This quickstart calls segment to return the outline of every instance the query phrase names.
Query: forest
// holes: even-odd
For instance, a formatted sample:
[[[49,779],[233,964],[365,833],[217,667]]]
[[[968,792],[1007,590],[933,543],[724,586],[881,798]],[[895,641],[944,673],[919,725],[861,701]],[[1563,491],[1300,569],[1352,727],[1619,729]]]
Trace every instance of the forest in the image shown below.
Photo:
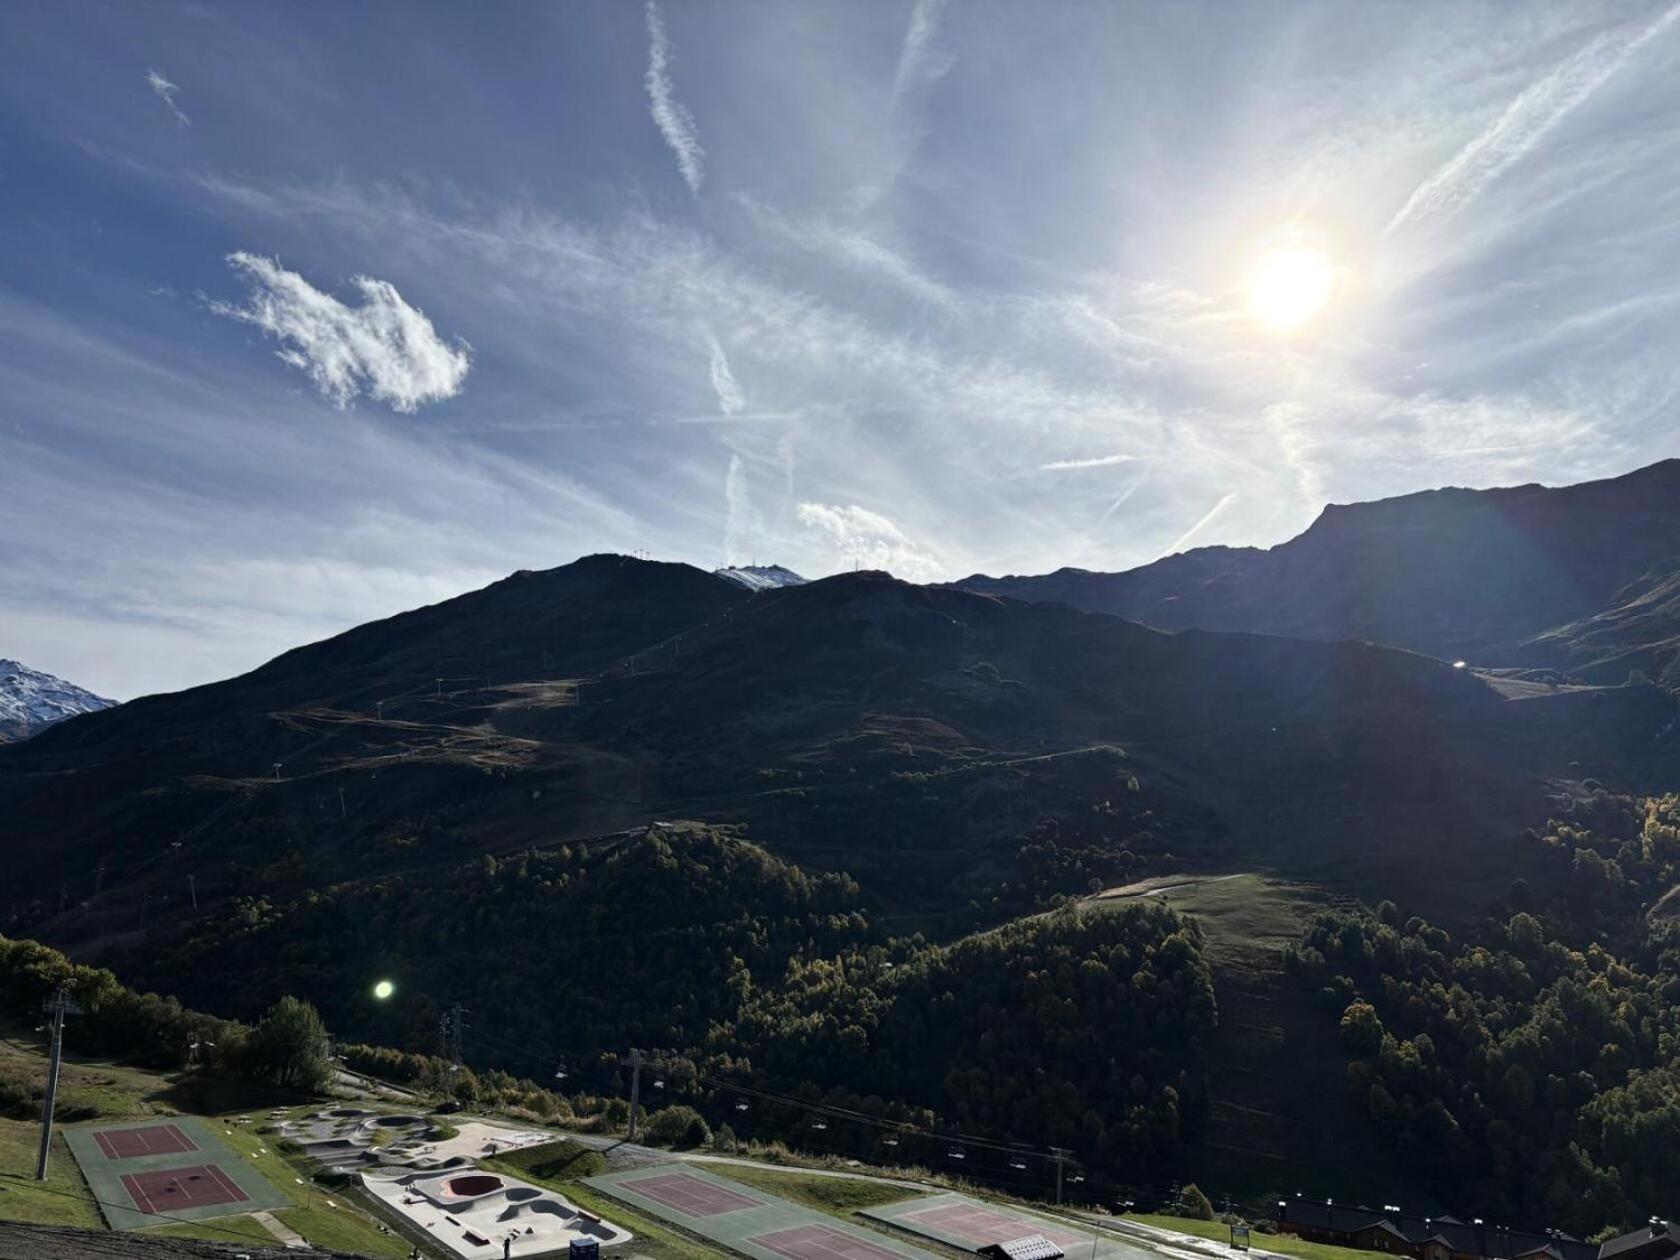
[[[1429,1176],[1442,1199],[1488,1217],[1552,1223],[1584,1236],[1675,1210],[1680,1182],[1680,929],[1664,900],[1680,880],[1680,797],[1629,798],[1598,789],[1577,800],[1532,839],[1544,860],[1543,897],[1521,879],[1491,916],[1462,939],[1385,901],[1374,909],[1318,915],[1287,962],[1296,979],[1321,993],[1349,1052],[1348,1088],[1409,1166]]]
[[[593,847],[577,845],[463,863],[446,882],[399,876],[312,893],[286,905],[248,899],[219,926],[151,959],[145,983],[168,985],[198,1004],[249,1018],[256,995],[295,988],[317,1001],[330,1027],[347,1039],[432,1054],[442,1049],[437,1022],[451,1002],[467,1007],[462,1045],[468,1063],[552,1082],[564,1065],[564,1092],[621,1093],[629,1046],[654,1056],[666,1081],[661,1101],[690,1103],[743,1135],[869,1154],[883,1129],[814,1130],[807,1107],[765,1100],[740,1115],[737,1088],[798,1095],[801,1102],[856,1110],[882,1122],[1069,1147],[1117,1176],[1176,1167],[1206,1107],[1202,1055],[1217,1023],[1212,982],[1198,929],[1161,905],[1063,909],[936,945],[881,913],[845,874],[810,874],[721,828],[671,827]],[[371,996],[375,980],[390,980],[396,995],[386,1003]]]

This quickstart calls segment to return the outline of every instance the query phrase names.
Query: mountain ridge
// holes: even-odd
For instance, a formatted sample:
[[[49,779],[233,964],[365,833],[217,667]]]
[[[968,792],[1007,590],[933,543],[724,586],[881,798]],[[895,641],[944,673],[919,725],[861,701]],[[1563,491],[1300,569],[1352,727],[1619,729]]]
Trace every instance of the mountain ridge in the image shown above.
[[[1116,574],[1067,567],[1042,576],[970,576],[956,586],[1031,600],[1055,600],[1168,628],[1259,632],[1325,640],[1351,638],[1409,648],[1490,668],[1557,669],[1585,683],[1621,682],[1634,667],[1680,686],[1680,602],[1666,580],[1680,571],[1680,460],[1670,459],[1606,480],[1553,488],[1533,484],[1482,490],[1447,487],[1359,504],[1328,505],[1302,534],[1270,548],[1202,547]]]
[[[49,727],[73,717],[114,707],[117,703],[48,673],[30,668],[15,660],[0,659],[0,743],[31,738]]]

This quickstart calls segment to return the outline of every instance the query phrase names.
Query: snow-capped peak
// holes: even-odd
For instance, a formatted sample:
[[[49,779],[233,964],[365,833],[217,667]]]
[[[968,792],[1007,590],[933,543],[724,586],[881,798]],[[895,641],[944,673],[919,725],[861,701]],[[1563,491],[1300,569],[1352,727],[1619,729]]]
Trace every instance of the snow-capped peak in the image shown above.
[[[715,570],[716,574],[754,591],[806,584],[807,579],[779,565],[755,566],[732,566]]]
[[[112,707],[116,702],[103,698],[49,674],[29,668],[14,660],[0,659],[0,743],[24,739],[57,722],[79,714]]]

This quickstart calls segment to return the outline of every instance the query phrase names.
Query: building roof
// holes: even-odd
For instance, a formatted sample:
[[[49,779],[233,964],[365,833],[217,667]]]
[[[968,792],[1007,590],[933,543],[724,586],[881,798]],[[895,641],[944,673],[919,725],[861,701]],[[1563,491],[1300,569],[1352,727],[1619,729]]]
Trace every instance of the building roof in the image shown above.
[[[1427,1217],[1393,1211],[1295,1198],[1280,1203],[1278,1220],[1306,1228],[1353,1235],[1378,1226],[1416,1246],[1436,1240],[1455,1253],[1485,1256],[1497,1260],[1522,1260],[1527,1257],[1548,1257],[1552,1260],[1601,1260],[1599,1247],[1559,1231],[1517,1229],[1475,1222],[1467,1224],[1451,1216]],[[1652,1260],[1642,1254],[1630,1254],[1617,1260]]]
[[[980,1249],[980,1254],[997,1258],[997,1260],[1062,1260],[1065,1254],[1061,1248],[1042,1235],[1034,1234],[1012,1240],[999,1242]]]
[[[1606,1241],[1600,1249],[1601,1260],[1663,1260],[1680,1254],[1680,1227],[1659,1219],[1654,1219],[1646,1226]]]

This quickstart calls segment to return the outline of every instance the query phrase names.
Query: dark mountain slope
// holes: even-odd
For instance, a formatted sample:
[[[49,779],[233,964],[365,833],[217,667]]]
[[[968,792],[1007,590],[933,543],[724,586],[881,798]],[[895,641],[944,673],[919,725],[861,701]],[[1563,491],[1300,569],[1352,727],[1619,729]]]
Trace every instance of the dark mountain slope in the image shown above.
[[[1163,861],[1270,861],[1362,891],[1429,884],[1463,901],[1510,878],[1503,844],[1546,811],[1551,781],[1593,775],[1615,784],[1643,783],[1668,754],[1674,700],[1651,687],[1588,690],[1509,701],[1475,675],[1418,655],[1359,644],[1154,630],[1113,618],[858,574],[751,595],[707,573],[595,556],[297,650],[242,678],[97,714],[0,753],[0,815],[32,842],[15,847],[12,922],[63,936],[135,928],[186,883],[205,906],[236,892],[278,892],[599,833],[669,816],[749,823],[757,840],[852,874],[907,912],[1017,913],[1046,896]],[[450,661],[478,667],[450,677]]]
[[[1168,628],[1250,631],[1324,640],[1350,638],[1396,645],[1478,665],[1562,668],[1596,682],[1620,682],[1631,664],[1680,683],[1680,612],[1672,585],[1680,569],[1680,460],[1669,460],[1617,478],[1553,489],[1535,485],[1481,491],[1450,488],[1350,506],[1330,505],[1305,533],[1272,549],[1203,548],[1116,575],[1066,569],[1040,577],[969,578],[964,588],[1034,600],[1055,600]]]
[[[399,771],[426,758],[422,773],[396,775],[390,802],[399,817],[473,813],[480,805],[490,772],[531,759],[535,746],[481,728],[459,699],[483,700],[490,685],[514,679],[565,679],[634,671],[634,653],[723,614],[751,595],[734,584],[686,566],[593,555],[552,571],[517,573],[482,590],[386,619],[283,654],[249,674],[183,692],[147,697],[52,728],[26,743],[6,747],[0,774],[0,815],[37,842],[17,849],[20,886],[29,887],[36,871],[54,869],[76,889],[102,860],[118,885],[126,868],[152,869],[164,857],[208,846],[222,859],[238,853],[269,861],[320,803],[311,799],[300,815],[295,779],[347,759],[388,757]],[[610,760],[579,753],[574,768],[580,779],[602,774],[618,783],[624,772]],[[574,687],[555,687],[560,704],[576,700]],[[620,824],[611,814],[601,828]]]

